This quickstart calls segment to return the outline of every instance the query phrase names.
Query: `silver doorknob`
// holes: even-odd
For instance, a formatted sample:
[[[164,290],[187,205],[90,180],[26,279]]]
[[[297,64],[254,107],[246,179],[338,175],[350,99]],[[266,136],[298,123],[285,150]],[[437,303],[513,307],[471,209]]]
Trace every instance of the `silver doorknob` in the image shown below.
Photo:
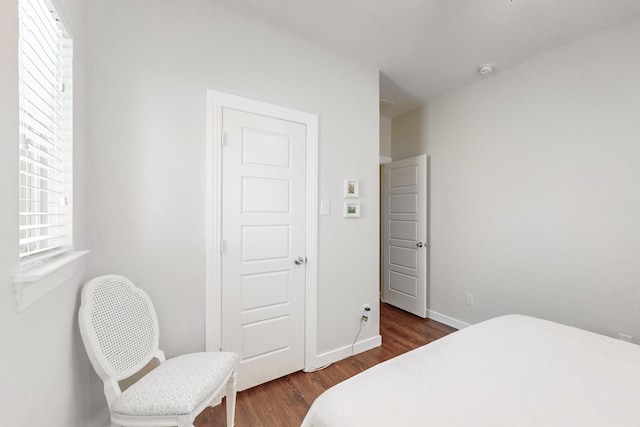
[[[424,242],[418,242],[417,245],[417,247],[422,248],[424,246],[423,243]]]
[[[294,263],[297,265],[300,265],[305,263],[305,258],[299,256],[294,259]]]

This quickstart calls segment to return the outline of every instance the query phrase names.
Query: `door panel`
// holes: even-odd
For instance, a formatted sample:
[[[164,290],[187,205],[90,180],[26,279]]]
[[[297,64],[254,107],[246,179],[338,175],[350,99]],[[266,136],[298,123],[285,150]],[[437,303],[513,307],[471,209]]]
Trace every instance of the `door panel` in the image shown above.
[[[254,309],[289,303],[289,287],[290,279],[289,271],[279,271],[273,272],[253,274],[247,274],[242,277],[242,312]]]
[[[416,165],[411,165],[403,167],[398,167],[394,169],[390,169],[389,174],[389,188],[397,188],[405,186],[413,186],[418,185],[418,169]]]
[[[389,289],[403,294],[413,298],[417,297],[417,281],[416,277],[408,275],[403,274],[395,271],[391,271],[390,274]]]
[[[427,185],[426,155],[384,164],[383,174],[383,300],[388,303],[424,318],[426,317],[427,279]]]
[[[247,213],[290,213],[290,182],[286,180],[249,178],[245,177],[242,182],[242,187],[243,201],[242,212]]]
[[[396,266],[410,268],[415,270],[418,266],[418,251],[413,249],[404,248],[396,246],[390,246],[390,264]]]
[[[290,320],[288,316],[273,318],[243,325],[244,342],[243,355],[243,359],[246,361],[259,356],[263,357],[280,351],[289,349],[288,345],[289,343],[288,324]]]
[[[243,164],[248,165],[258,165],[285,168],[290,168],[290,135],[270,133],[259,129],[245,128],[243,131],[242,148]]]
[[[414,194],[390,194],[389,214],[417,214],[418,210],[418,199],[417,194],[413,193]]]
[[[392,239],[397,240],[418,241],[418,231],[417,222],[413,221],[389,221],[389,237]]]
[[[290,248],[289,243],[290,227],[277,225],[266,225],[262,226],[242,226],[242,262],[261,261],[272,261],[290,257]]]
[[[298,123],[224,108],[223,113],[224,144],[222,154],[222,236],[224,241],[222,259],[222,349],[237,352],[242,356],[238,377],[238,388],[242,390],[304,368],[304,333],[305,265],[296,265],[293,260],[297,256],[305,257],[305,203],[306,127]]]

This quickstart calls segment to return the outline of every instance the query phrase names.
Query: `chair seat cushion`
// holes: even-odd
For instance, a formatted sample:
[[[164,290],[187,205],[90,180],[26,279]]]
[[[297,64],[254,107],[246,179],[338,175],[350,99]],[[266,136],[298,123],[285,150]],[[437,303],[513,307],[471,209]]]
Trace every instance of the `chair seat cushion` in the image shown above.
[[[133,416],[161,416],[184,415],[190,414],[201,403],[223,384],[238,362],[239,358],[238,354],[229,352],[204,352],[183,355],[167,360],[127,389],[112,402],[111,409],[114,413]]]

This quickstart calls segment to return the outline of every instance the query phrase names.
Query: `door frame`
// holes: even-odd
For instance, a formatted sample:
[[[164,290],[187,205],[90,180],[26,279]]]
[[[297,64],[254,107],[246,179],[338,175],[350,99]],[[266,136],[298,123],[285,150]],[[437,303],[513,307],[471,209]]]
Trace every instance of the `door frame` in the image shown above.
[[[222,320],[221,316],[222,264],[220,243],[222,234],[222,132],[222,113],[224,108],[231,108],[236,110],[299,123],[306,126],[306,216],[305,233],[307,262],[305,271],[304,360],[305,371],[313,366],[317,350],[317,293],[318,255],[318,116],[316,115],[226,93],[207,89],[207,102],[206,178],[205,275],[205,351],[217,351],[221,350]]]

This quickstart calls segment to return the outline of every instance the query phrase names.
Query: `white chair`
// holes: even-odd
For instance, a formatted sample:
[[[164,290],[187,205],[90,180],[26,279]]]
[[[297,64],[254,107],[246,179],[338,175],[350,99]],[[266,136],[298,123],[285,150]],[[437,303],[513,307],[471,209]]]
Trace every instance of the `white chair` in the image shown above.
[[[217,405],[226,393],[227,426],[234,426],[236,387],[236,369],[239,362],[239,355],[229,352],[205,352],[182,355],[165,361],[164,353],[158,348],[159,336],[157,317],[152,303],[147,294],[125,277],[114,275],[108,275],[95,278],[86,283],[83,289],[79,317],[79,325],[85,347],[93,367],[104,383],[104,390],[111,416],[111,426],[167,426],[190,427],[199,413],[207,407]],[[132,376],[151,362],[154,357],[160,362],[158,366],[125,390],[121,390],[121,381]]]

